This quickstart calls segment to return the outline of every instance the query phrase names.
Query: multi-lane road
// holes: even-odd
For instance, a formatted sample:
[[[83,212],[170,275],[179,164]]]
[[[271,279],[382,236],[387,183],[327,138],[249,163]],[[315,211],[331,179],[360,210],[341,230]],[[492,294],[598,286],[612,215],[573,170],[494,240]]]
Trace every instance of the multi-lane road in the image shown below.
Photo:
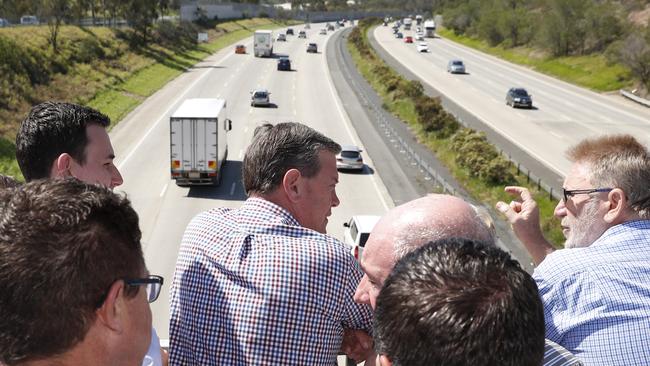
[[[124,184],[116,190],[127,193],[140,217],[146,261],[151,273],[163,275],[166,281],[160,298],[153,304],[154,326],[162,338],[168,338],[169,289],[184,228],[195,214],[213,207],[238,207],[245,198],[240,178],[241,160],[256,126],[264,122],[298,121],[313,127],[342,144],[355,144],[365,149],[357,133],[371,135],[371,131],[355,131],[346,112],[355,101],[351,98],[340,100],[331,78],[339,70],[331,70],[326,55],[330,50],[332,33],[318,35],[321,24],[312,24],[307,40],[288,35],[287,42],[274,42],[275,55],[289,55],[293,71],[276,71],[276,58],[257,58],[252,56],[252,38],[244,40],[249,53],[237,56],[231,46],[216,53],[174,80],[147,100],[110,132],[117,158],[116,162],[124,177]],[[417,53],[414,46],[394,38],[389,27],[378,27],[373,34],[382,47],[413,73],[445,94],[560,175],[566,172],[568,164],[562,153],[567,146],[586,136],[608,132],[625,132],[633,134],[649,145],[650,111],[587,91],[476,52],[440,38],[428,39],[430,54]],[[227,99],[228,116],[234,123],[229,136],[229,155],[220,187],[178,188],[169,177],[169,116],[183,99],[197,97],[214,97]],[[381,214],[394,205],[370,155],[364,152],[367,168],[363,174],[340,173],[337,191],[342,204],[332,212],[327,231],[341,240],[343,229],[342,224],[353,214]],[[514,84],[523,86],[533,93],[536,108],[532,110],[513,110],[504,104],[505,91]],[[250,90],[266,87],[271,93],[272,108],[255,108],[250,106]],[[450,58],[462,58],[467,65],[467,75],[446,74],[446,64]],[[306,53],[307,42],[318,43],[319,54]]]
[[[113,130],[111,136],[117,156],[116,162],[124,177],[124,184],[116,190],[127,193],[140,217],[146,261],[151,273],[162,275],[166,281],[160,298],[153,304],[154,326],[162,338],[168,337],[169,291],[181,238],[185,227],[195,214],[214,207],[239,207],[245,198],[240,176],[242,157],[256,126],[265,121],[272,122],[295,121],[307,124],[342,144],[362,145],[345,112],[333,86],[325,56],[327,41],[333,32],[319,36],[318,31],[322,25],[313,24],[306,39],[289,36],[287,42],[275,42],[274,51],[276,55],[288,55],[292,62],[292,71],[276,71],[276,58],[257,58],[252,55],[252,39],[245,39],[248,54],[234,54],[233,47],[228,47],[200,63],[148,99]],[[229,154],[225,173],[220,187],[201,187],[183,188],[176,186],[170,178],[169,167],[169,116],[183,99],[196,97],[225,98],[227,102],[228,116],[233,122],[233,130],[228,134]],[[343,224],[353,214],[381,214],[394,205],[379,177],[368,168],[365,174],[340,173],[337,191],[342,204],[332,212],[327,231],[342,240]],[[267,88],[271,93],[272,108],[250,107],[250,91],[256,88]],[[318,43],[319,52],[315,54],[305,52],[308,41]],[[373,167],[372,157],[365,156],[368,166]]]

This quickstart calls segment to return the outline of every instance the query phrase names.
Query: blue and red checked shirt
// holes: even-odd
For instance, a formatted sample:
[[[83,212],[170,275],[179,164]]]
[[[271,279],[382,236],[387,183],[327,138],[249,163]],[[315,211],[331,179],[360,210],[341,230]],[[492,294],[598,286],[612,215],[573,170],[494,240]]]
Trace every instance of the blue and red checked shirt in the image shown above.
[[[182,242],[171,292],[170,349],[170,364],[176,365],[335,365],[342,340],[344,328],[362,329],[370,332],[372,320],[371,307],[353,302],[354,291],[362,276],[362,271],[346,245],[328,236],[300,226],[296,219],[286,210],[268,201],[258,198],[249,198],[240,209],[217,208],[200,214],[194,218],[186,229]]]
[[[546,327],[546,337],[563,346],[588,365],[627,366],[650,366],[650,219],[627,222],[611,227],[589,247],[559,250],[547,256],[533,274],[538,286],[544,306]]]

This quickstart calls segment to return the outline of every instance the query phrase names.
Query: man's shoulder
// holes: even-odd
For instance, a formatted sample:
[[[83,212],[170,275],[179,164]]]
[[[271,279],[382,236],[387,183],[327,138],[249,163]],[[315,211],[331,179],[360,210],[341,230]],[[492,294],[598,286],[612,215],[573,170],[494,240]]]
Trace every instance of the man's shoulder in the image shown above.
[[[554,342],[546,339],[545,344],[543,364],[545,366],[582,366],[585,364],[568,351],[568,350]]]

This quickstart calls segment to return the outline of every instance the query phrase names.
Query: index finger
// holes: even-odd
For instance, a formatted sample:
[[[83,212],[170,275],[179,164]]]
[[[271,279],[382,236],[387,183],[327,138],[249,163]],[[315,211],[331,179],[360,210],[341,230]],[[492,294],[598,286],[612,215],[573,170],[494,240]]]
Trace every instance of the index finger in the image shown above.
[[[516,194],[520,196],[523,201],[532,200],[532,196],[527,188],[519,186],[507,186],[503,189],[507,192],[511,194]]]

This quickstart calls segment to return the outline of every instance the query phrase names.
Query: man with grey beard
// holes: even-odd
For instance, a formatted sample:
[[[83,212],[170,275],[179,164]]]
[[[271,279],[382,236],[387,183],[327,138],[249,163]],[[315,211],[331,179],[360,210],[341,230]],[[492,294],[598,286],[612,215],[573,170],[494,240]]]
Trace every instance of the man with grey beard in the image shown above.
[[[555,214],[560,220],[566,241],[564,250],[556,250],[543,237],[539,223],[539,211],[528,190],[522,187],[506,187],[506,191],[520,196],[522,202],[498,202],[496,206],[509,220],[515,233],[528,250],[538,266],[533,275],[537,283],[545,310],[546,337],[562,345],[589,365],[646,365],[650,364],[650,277],[650,154],[645,147],[630,135],[610,135],[582,141],[567,152],[572,165],[564,182],[563,197],[555,209]]]

